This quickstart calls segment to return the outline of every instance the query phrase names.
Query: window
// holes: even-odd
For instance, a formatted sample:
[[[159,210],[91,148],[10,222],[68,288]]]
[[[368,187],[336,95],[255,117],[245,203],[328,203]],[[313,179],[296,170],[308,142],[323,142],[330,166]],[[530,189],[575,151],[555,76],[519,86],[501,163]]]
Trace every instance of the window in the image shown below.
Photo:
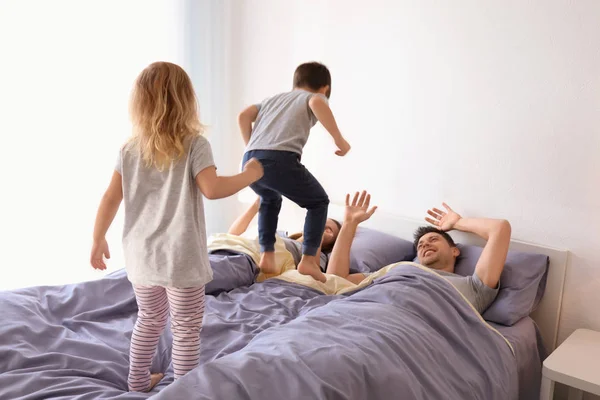
[[[167,0],[43,1],[1,0],[0,5],[0,128],[2,135],[0,210],[0,258],[1,269],[0,290],[27,286],[60,284],[98,278],[105,274],[92,269],[88,261],[96,209],[110,178],[119,147],[129,135],[128,98],[135,77],[149,63],[159,60],[175,62],[185,67],[185,46],[182,2]],[[121,244],[122,213],[119,213],[107,237],[112,251],[109,272],[123,267]]]

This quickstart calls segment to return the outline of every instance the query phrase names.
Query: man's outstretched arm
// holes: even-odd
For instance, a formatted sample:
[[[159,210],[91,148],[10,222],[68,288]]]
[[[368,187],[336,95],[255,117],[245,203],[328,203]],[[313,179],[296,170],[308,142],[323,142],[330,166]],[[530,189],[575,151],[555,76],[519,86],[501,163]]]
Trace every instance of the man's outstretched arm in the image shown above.
[[[428,211],[428,214],[435,218],[426,218],[427,221],[437,226],[442,230],[446,231],[454,229],[461,231],[475,234],[487,241],[482,253],[476,265],[475,272],[481,281],[487,286],[492,288],[496,288],[505,264],[511,237],[511,225],[507,220],[483,218],[464,218],[452,210],[447,204],[442,203],[446,211],[442,211],[436,208]]]

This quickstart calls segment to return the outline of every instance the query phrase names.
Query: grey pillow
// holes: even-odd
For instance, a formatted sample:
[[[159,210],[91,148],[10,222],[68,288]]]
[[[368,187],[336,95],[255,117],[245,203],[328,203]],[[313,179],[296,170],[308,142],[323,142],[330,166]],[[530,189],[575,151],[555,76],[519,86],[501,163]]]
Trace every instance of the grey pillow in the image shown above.
[[[359,227],[357,231],[350,250],[350,257],[351,261],[350,268],[350,273],[365,272],[374,272],[390,264],[402,261],[411,261],[415,256],[415,250],[412,242],[402,239],[398,237],[368,228]]]
[[[503,272],[500,279],[500,290],[495,300],[483,314],[485,320],[504,325],[511,326],[524,317],[529,315],[538,305],[545,291],[549,261],[548,255],[509,251]],[[468,276],[474,273],[476,264],[482,252],[483,248],[477,246],[457,244],[461,252],[455,267],[455,273],[462,276]]]

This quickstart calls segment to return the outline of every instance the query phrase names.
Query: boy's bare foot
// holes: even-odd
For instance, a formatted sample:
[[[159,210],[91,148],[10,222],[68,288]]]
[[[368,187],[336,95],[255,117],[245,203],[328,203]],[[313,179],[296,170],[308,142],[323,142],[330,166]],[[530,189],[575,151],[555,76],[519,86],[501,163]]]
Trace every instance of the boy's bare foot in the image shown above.
[[[154,373],[156,374],[151,374],[151,382],[150,386],[148,390],[150,391],[151,390],[161,381],[164,376],[164,374],[162,373]]]
[[[322,272],[320,268],[316,262],[316,256],[309,256],[303,255],[301,260],[297,267],[297,269],[300,274],[312,276],[317,281],[324,283],[326,282],[326,276]]]
[[[261,258],[259,264],[260,269],[262,273],[268,274],[272,274],[277,272],[276,268],[275,257],[275,253],[273,252],[266,252],[261,254]]]

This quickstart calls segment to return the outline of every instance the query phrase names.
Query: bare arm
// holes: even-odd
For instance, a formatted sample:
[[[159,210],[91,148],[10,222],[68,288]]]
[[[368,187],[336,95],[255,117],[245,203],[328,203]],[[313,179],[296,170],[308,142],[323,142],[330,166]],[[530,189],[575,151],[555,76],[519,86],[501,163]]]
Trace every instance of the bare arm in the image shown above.
[[[90,262],[94,269],[104,270],[107,268],[103,257],[110,258],[110,254],[107,242],[105,238],[107,232],[114,219],[123,198],[122,181],[121,175],[118,172],[114,171],[108,188],[103,196],[97,212],[94,228],[93,237],[93,244],[90,258]]]
[[[346,204],[344,220],[333,249],[330,258],[327,269],[327,273],[336,275],[346,279],[356,284],[363,280],[365,276],[362,274],[350,274],[350,250],[359,224],[369,219],[378,207],[373,207],[369,210],[370,200],[370,196],[365,190],[359,195],[358,191],[354,197],[352,203],[350,203],[350,195],[346,195]]]
[[[116,171],[114,170],[110,184],[108,188],[103,196],[97,212],[94,228],[93,239],[97,241],[103,240],[119,209],[123,196],[121,175]]]
[[[260,198],[256,198],[258,199],[241,215],[236,219],[229,229],[228,233],[233,235],[240,236],[247,231],[249,225],[258,212],[260,205]]]
[[[327,267],[327,273],[336,275],[345,278],[349,275],[350,261],[350,249],[358,227],[358,223],[351,221],[344,220],[333,248]]]
[[[231,176],[218,176],[216,173],[216,168],[213,166],[206,168],[196,175],[196,182],[200,190],[206,198],[213,200],[228,197],[238,192],[256,181],[262,177],[263,173],[262,165],[255,159],[251,159],[244,167],[244,171],[239,174]]]
[[[238,123],[242,136],[245,145],[247,145],[250,139],[252,131],[252,125],[256,120],[259,112],[258,108],[254,105],[248,107],[241,112],[238,117]]]
[[[487,242],[476,265],[475,272],[484,284],[492,288],[496,288],[505,264],[510,242],[511,234],[511,227],[509,222],[505,220],[481,218],[462,218],[455,224],[454,229],[465,232],[473,233],[486,240]]]
[[[499,219],[477,218],[464,218],[450,208],[447,204],[443,203],[446,212],[434,208],[427,213],[434,218],[426,218],[427,221],[435,225],[445,232],[454,229],[461,231],[475,234],[487,241],[480,257],[476,265],[475,273],[486,286],[493,288],[497,287],[506,259],[510,242],[511,234],[511,227],[508,221]]]
[[[309,101],[309,106],[319,121],[332,137],[336,145],[340,149],[335,153],[341,156],[345,155],[350,150],[350,146],[349,144],[342,135],[338,127],[332,112],[327,102],[321,96],[313,96]]]

